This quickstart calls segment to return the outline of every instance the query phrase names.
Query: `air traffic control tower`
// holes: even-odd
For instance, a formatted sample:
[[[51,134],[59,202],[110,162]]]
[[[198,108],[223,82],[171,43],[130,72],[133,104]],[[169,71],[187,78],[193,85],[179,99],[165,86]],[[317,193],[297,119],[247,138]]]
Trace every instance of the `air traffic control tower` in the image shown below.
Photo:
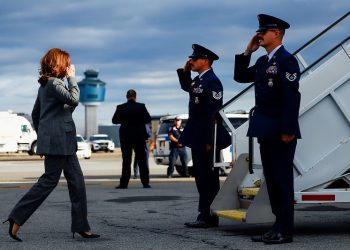
[[[106,83],[98,79],[98,72],[94,70],[90,69],[84,72],[85,78],[81,81],[77,83],[80,89],[80,101],[85,107],[85,134],[84,136],[88,139],[92,135],[97,133],[97,107],[104,101],[105,97],[105,87]]]

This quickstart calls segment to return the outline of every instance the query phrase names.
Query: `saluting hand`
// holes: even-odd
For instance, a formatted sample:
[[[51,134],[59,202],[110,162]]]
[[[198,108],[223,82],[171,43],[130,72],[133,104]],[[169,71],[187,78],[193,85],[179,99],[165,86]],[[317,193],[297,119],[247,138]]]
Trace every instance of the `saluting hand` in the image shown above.
[[[260,38],[260,36],[258,33],[254,35],[248,44],[246,49],[244,53],[244,55],[249,55],[256,51],[260,46],[259,42]]]
[[[188,60],[187,60],[185,64],[183,70],[184,68],[184,72],[192,71],[191,70],[191,66],[190,61],[192,59],[190,59]]]

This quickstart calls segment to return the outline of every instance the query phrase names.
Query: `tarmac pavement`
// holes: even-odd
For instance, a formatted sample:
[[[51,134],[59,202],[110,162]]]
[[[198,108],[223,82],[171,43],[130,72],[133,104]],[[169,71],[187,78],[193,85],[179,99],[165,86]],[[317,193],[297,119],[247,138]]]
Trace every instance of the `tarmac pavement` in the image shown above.
[[[269,229],[269,225],[253,225],[222,219],[219,227],[206,229],[193,229],[184,227],[183,223],[194,220],[197,214],[198,195],[193,178],[180,178],[166,179],[159,173],[151,176],[151,189],[143,189],[139,180],[133,180],[129,185],[129,189],[119,190],[114,189],[118,177],[107,174],[106,170],[113,161],[109,162],[108,155],[107,159],[102,158],[90,161],[80,161],[86,175],[92,177],[90,170],[94,173],[92,165],[107,166],[102,175],[94,175],[93,181],[87,180],[88,217],[92,231],[101,235],[100,239],[83,239],[77,234],[73,240],[70,230],[70,205],[68,191],[64,180],[58,186],[21,229],[18,235],[24,242],[16,242],[7,235],[8,224],[0,224],[0,249],[102,249],[250,249],[350,249],[350,208],[347,204],[334,206],[298,207],[295,214],[295,237],[293,243],[281,245],[269,245],[251,242],[250,237],[265,231]],[[5,220],[15,204],[31,186],[34,179],[29,178],[22,182],[15,179],[0,184],[0,219]],[[4,165],[15,166],[14,161],[0,163],[0,167]],[[24,163],[18,169],[24,169]]]

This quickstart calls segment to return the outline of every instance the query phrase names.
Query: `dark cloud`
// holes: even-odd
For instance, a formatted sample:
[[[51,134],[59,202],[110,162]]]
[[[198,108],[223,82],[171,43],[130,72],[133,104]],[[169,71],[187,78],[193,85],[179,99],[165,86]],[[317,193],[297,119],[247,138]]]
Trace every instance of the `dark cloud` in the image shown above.
[[[173,1],[155,0],[148,1],[140,0],[119,1],[107,0],[70,1],[66,0],[56,1],[40,0],[34,1],[16,0],[2,2],[0,12],[0,90],[6,90],[9,85],[17,90],[6,94],[6,103],[2,105],[2,110],[10,109],[29,112],[38,87],[36,82],[39,60],[46,50],[52,47],[60,47],[69,51],[77,69],[78,77],[81,79],[85,70],[89,68],[99,69],[101,79],[107,82],[107,93],[106,102],[99,108],[106,110],[98,115],[102,123],[109,123],[116,104],[125,101],[125,91],[131,87],[138,90],[139,100],[145,102],[153,115],[187,112],[187,94],[180,90],[175,70],[183,65],[191,51],[191,43],[203,44],[219,54],[220,60],[214,64],[214,68],[224,85],[226,101],[245,86],[232,82],[233,54],[242,52],[257,27],[256,14],[265,13],[278,16],[286,20],[292,25],[286,35],[285,44],[289,50],[294,51],[337,19],[349,11],[350,3],[346,1],[322,0],[271,0],[267,1],[225,0],[216,1],[184,0]],[[327,39],[322,46],[329,48],[340,40],[343,35],[348,36],[348,24]],[[83,107],[78,107],[75,117],[83,119]],[[2,92],[0,98],[5,98]]]

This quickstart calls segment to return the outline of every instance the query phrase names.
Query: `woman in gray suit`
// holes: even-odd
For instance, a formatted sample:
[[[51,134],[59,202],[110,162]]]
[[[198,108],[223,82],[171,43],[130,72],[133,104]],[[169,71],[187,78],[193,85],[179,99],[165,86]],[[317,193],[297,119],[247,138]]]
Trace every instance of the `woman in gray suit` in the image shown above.
[[[67,180],[71,204],[71,213],[72,217],[71,232],[79,234],[85,238],[98,238],[99,235],[91,233],[87,218],[87,208],[86,193],[84,179],[76,153],[77,149],[76,130],[74,122],[72,118],[72,113],[79,102],[79,90],[75,76],[75,66],[70,64],[70,56],[67,52],[57,48],[53,48],[46,53],[41,60],[40,77],[38,81],[40,85],[32,113],[33,124],[38,136],[37,143],[37,154],[45,157],[45,172],[39,179],[35,185],[26,193],[13,209],[8,217],[10,225],[9,230],[9,235],[14,239],[18,241],[23,241],[16,235],[19,229],[35,211],[48,196],[58,184],[62,171]],[[63,80],[66,76],[68,83],[68,87],[66,87]]]

